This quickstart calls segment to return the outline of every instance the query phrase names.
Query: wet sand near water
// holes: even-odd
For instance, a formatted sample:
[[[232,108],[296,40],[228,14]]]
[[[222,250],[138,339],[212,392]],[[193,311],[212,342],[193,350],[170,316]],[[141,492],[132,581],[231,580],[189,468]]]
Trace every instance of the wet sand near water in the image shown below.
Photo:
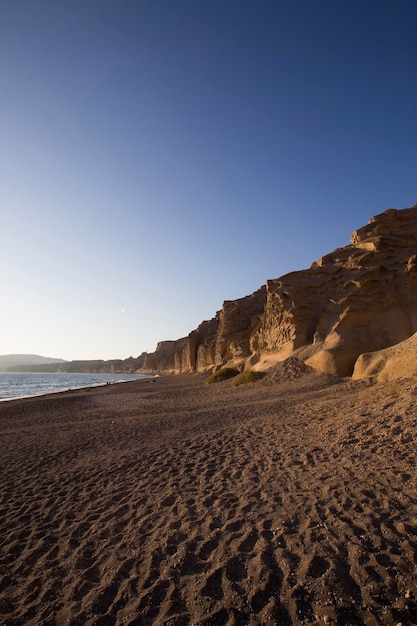
[[[385,385],[338,379],[315,373],[296,362],[278,365],[260,381],[235,388],[231,380],[207,386],[202,375],[172,376],[0,403],[0,624],[41,626],[146,625],[186,626],[335,624],[344,625],[417,624],[417,490],[416,486],[417,392],[414,381],[407,380]]]

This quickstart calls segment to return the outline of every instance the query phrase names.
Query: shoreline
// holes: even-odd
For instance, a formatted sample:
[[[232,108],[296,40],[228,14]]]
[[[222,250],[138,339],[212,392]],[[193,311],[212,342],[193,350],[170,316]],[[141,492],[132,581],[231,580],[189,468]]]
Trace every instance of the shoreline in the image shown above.
[[[0,404],[0,458],[2,487],[0,505],[0,612],[5,624],[96,626],[100,624],[204,625],[347,624],[417,624],[417,475],[414,445],[417,435],[416,391],[413,381],[398,381],[391,385],[335,378],[280,364],[257,383],[234,387],[232,381],[206,385],[204,375],[194,374],[148,379],[54,393]]]
[[[79,391],[88,390],[88,389],[112,384],[116,384],[128,382],[135,382],[135,379],[125,379],[119,380],[93,383],[85,385],[45,391],[33,394],[17,396],[0,397],[0,402],[8,402],[14,400],[24,400],[22,399],[41,397],[47,395],[59,393],[67,393],[70,391]],[[45,373],[39,372],[40,375],[60,375],[67,376],[68,372],[58,372],[54,373],[46,372]],[[138,380],[141,380],[149,378],[156,378],[152,375],[137,374]],[[29,376],[34,372],[0,372],[0,374],[26,374]],[[72,373],[75,377],[83,374]],[[106,372],[101,375],[106,376]],[[92,373],[93,376],[96,373]]]

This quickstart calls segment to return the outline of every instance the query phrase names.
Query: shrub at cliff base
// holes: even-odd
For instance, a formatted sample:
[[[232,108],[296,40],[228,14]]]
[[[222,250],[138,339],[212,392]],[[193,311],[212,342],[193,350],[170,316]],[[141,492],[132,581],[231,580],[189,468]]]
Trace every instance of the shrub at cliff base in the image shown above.
[[[206,381],[208,383],[214,383],[222,381],[237,376],[239,373],[239,371],[233,368],[222,368],[212,374]]]
[[[258,371],[249,370],[241,373],[233,382],[234,385],[237,386],[254,382],[258,380],[263,377],[263,373]]]

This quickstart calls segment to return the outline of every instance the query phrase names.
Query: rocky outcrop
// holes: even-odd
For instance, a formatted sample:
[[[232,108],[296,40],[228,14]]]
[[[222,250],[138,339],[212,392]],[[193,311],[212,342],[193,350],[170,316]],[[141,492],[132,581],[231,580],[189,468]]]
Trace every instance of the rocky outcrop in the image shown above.
[[[352,378],[356,379],[367,378],[373,378],[381,382],[389,382],[399,378],[415,378],[417,375],[417,332],[407,339],[399,343],[382,350],[362,354],[356,361]]]
[[[294,355],[316,369],[340,376],[351,376],[358,357],[363,353],[378,351],[405,340],[417,331],[417,205],[409,209],[400,210],[390,209],[372,218],[367,225],[353,233],[350,245],[340,248],[318,260],[308,269],[291,273],[270,282],[253,294],[238,300],[225,302],[222,308],[212,320],[203,323],[185,339],[158,344],[156,352],[144,357],[142,370],[182,372],[202,371],[228,363],[240,367],[268,368],[271,364]]]
[[[250,355],[250,339],[252,331],[257,325],[265,307],[266,289],[263,285],[259,290],[249,296],[236,300],[224,302],[223,307],[212,320],[205,321],[185,338],[174,341],[165,341],[158,344],[155,353],[140,355],[141,362],[136,371],[143,372],[154,372],[165,371],[173,373],[180,373],[196,371],[205,371],[231,362],[243,368],[243,364]]]
[[[293,273],[267,283],[267,302],[261,324],[251,338],[252,352],[260,358],[263,354],[272,353],[284,356],[297,355],[318,370],[342,376],[351,375],[356,359],[364,352],[379,350],[405,339],[417,330],[416,254],[417,248],[417,207],[400,211],[391,209],[371,219],[368,225],[353,233],[350,245],[336,250],[315,262],[310,269]]]

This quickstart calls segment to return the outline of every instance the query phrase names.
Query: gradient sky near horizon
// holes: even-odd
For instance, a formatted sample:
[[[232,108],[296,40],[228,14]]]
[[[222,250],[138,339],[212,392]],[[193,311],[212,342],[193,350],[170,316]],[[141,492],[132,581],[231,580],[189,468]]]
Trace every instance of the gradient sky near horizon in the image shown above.
[[[251,0],[2,0],[0,7],[0,269],[1,275],[0,354],[31,353],[68,359],[124,358],[155,349],[157,341],[185,336],[202,321],[213,317],[225,299],[240,298],[256,290],[268,279],[310,266],[318,257],[348,243],[352,232],[389,207],[404,208],[417,203],[417,2],[413,0]]]

